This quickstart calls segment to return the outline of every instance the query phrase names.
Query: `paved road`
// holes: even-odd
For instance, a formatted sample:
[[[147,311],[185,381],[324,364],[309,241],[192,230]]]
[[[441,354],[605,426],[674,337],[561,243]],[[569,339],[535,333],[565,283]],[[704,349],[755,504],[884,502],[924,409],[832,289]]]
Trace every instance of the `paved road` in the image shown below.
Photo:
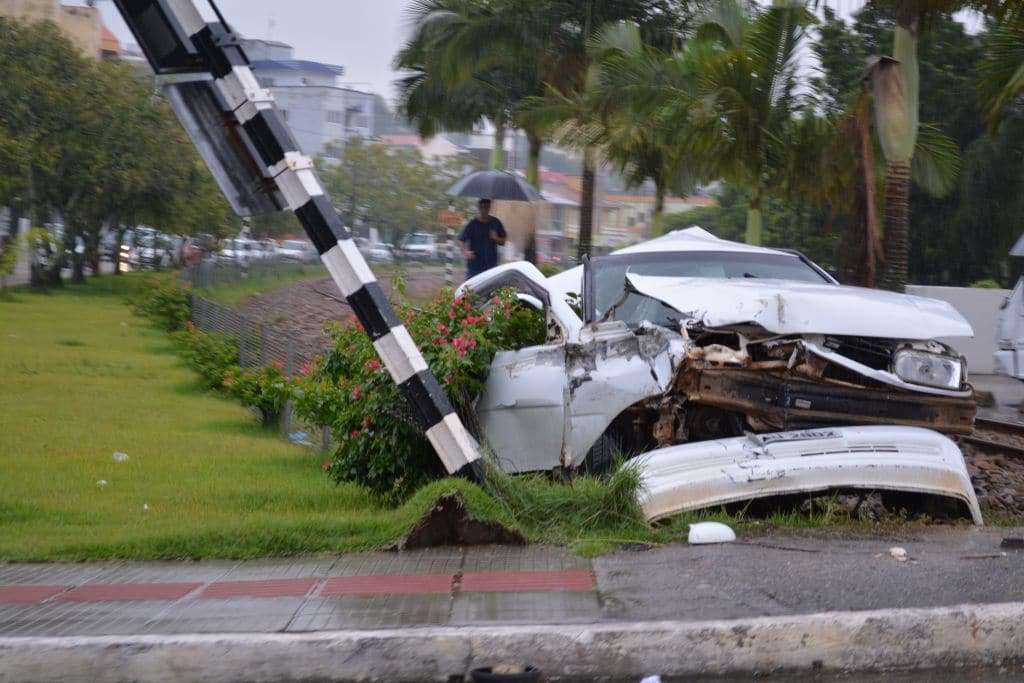
[[[234,632],[295,632],[411,626],[541,624],[710,619],[807,614],[819,612],[1024,601],[1024,552],[999,548],[1003,537],[1024,535],[1024,529],[947,527],[911,530],[897,537],[836,537],[836,532],[762,536],[720,546],[675,545],[644,551],[622,551],[590,560],[545,546],[454,548],[249,562],[214,561],[177,563],[0,564],[0,636]],[[890,546],[905,547],[911,559],[899,563],[888,554]]]

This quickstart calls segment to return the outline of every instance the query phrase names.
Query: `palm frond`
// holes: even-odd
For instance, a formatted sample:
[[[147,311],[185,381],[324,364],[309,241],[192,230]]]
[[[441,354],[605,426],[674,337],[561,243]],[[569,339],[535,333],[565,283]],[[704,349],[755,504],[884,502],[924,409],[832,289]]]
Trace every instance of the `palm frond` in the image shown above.
[[[960,167],[960,157],[958,144],[932,124],[921,124],[912,162],[912,179],[922,190],[935,197],[942,197],[949,193],[955,186]]]
[[[979,77],[978,85],[987,122],[991,133],[997,129],[1009,104],[1024,92],[1024,11],[1023,9],[994,28],[987,36],[985,54],[978,67]]]

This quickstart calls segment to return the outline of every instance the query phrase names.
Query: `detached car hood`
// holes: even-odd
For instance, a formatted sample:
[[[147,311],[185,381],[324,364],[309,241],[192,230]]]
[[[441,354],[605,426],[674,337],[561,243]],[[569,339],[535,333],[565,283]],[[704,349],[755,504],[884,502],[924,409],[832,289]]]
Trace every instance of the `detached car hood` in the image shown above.
[[[885,291],[836,285],[761,279],[744,280],[646,276],[627,274],[628,283],[638,292],[660,301],[681,313],[684,319],[701,322],[705,327],[723,327],[741,324],[755,324],[774,334],[821,334],[913,340],[926,340],[941,337],[972,337],[973,329],[960,313],[949,304],[943,301]]]

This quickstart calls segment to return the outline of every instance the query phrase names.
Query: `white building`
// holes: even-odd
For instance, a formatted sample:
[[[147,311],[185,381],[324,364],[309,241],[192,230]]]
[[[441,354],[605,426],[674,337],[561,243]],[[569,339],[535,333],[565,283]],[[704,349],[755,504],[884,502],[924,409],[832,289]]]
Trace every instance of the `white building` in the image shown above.
[[[344,87],[342,83],[345,67],[293,58],[294,49],[286,44],[272,41],[245,40],[243,47],[252,64],[253,71],[261,85],[271,91],[302,152],[309,155],[321,155],[329,143],[344,143],[354,137],[371,138],[374,134],[374,98],[372,94]]]

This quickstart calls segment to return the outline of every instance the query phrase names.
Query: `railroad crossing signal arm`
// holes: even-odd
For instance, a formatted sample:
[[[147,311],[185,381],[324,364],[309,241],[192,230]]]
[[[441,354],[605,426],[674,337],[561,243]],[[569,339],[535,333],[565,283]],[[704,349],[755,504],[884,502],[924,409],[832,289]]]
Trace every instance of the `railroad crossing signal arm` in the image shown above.
[[[244,216],[279,210],[294,210],[332,277],[368,334],[379,356],[408,401],[414,416],[448,471],[480,480],[482,471],[477,444],[465,428],[404,325],[400,321],[348,231],[333,208],[309,157],[302,154],[268,91],[259,86],[237,36],[230,29],[212,0],[208,3],[220,21],[207,23],[192,0],[114,0],[162,83],[169,102],[237,214]]]

